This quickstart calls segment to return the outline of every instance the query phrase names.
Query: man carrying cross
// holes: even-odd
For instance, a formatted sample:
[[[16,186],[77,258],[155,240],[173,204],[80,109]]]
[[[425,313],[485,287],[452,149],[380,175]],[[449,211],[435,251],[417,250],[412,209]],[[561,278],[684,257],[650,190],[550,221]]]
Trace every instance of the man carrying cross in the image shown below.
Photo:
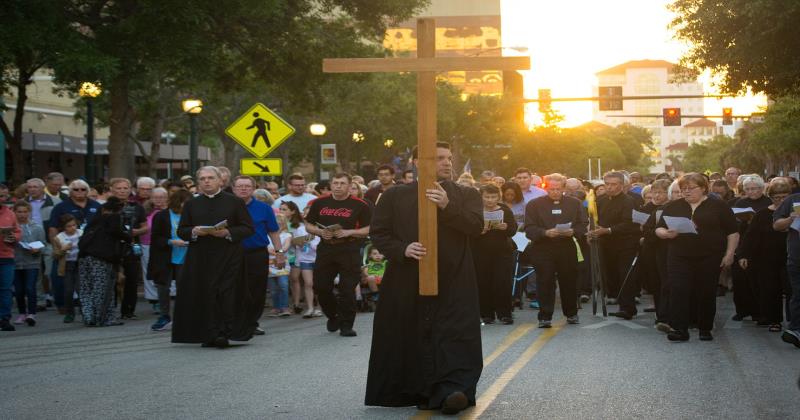
[[[480,236],[483,226],[482,200],[476,190],[452,183],[452,154],[448,143],[437,143],[437,182],[427,187],[414,183],[397,186],[386,191],[376,207],[370,230],[373,245],[388,258],[387,270],[381,284],[381,294],[375,315],[365,403],[369,405],[392,406],[417,406],[421,409],[438,409],[453,414],[475,403],[476,386],[482,370],[482,357],[477,286],[468,236]],[[443,275],[438,278],[438,296],[419,296],[418,291],[419,261],[429,258],[426,254],[428,244],[419,242],[417,216],[417,189],[425,188],[426,198],[438,208],[438,265]]]

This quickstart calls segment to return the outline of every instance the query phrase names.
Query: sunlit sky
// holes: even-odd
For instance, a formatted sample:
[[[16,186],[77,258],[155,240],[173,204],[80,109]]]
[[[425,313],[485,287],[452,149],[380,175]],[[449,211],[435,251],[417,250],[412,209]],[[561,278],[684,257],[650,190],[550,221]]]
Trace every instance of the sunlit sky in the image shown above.
[[[687,47],[675,39],[667,27],[673,16],[666,6],[670,2],[663,0],[501,0],[503,47],[527,47],[531,58],[532,70],[523,72],[526,98],[536,98],[538,88],[549,88],[553,97],[580,97],[593,96],[592,88],[598,83],[594,73],[631,60],[658,59],[676,62]],[[758,99],[749,98],[706,99],[706,115],[720,115],[722,106],[733,106],[735,115],[746,114],[756,111],[756,104],[765,102],[763,97]],[[554,103],[553,107],[566,117],[563,126],[574,126],[590,121],[592,117],[592,104],[587,103]],[[539,117],[536,105],[532,103],[525,114],[529,123]],[[505,50],[507,55],[518,55],[513,51]],[[707,82],[707,89],[711,92],[712,88]]]

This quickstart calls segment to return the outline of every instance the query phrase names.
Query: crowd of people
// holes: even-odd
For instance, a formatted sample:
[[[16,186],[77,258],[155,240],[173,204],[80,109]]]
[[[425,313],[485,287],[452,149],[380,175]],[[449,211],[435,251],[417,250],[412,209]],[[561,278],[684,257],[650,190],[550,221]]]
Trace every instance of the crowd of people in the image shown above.
[[[219,338],[244,338],[265,333],[258,323],[266,305],[268,317],[328,317],[327,330],[352,337],[355,314],[378,306],[382,278],[394,259],[411,257],[394,255],[372,243],[370,229],[374,211],[385,193],[398,185],[415,183],[413,167],[402,172],[387,164],[377,169],[377,179],[367,183],[361,176],[338,173],[329,181],[310,183],[299,173],[287,176],[285,186],[244,176],[232,178],[229,169],[210,167],[178,181],[116,178],[92,187],[80,178],[66,182],[59,172],[28,180],[12,191],[0,186],[0,233],[0,330],[13,331],[16,325],[36,326],[36,312],[56,309],[67,324],[76,321],[76,307],[85,326],[111,326],[137,319],[140,287],[152,311],[161,315],[151,327],[155,332],[171,330],[174,317],[197,320],[208,315],[174,301],[185,294],[202,303],[208,290],[179,283],[182,276],[220,277],[209,284],[229,291],[222,294],[233,303],[247,301],[240,314],[222,310]],[[579,324],[578,309],[592,295],[591,256],[598,258],[607,303],[619,307],[610,314],[629,320],[638,314],[642,292],[653,295],[654,325],[672,341],[688,341],[690,328],[698,328],[700,340],[712,340],[717,297],[732,289],[737,322],[748,317],[769,331],[782,333],[783,340],[800,347],[800,198],[797,179],[775,176],[765,178],[730,168],[723,174],[688,173],[676,178],[664,173],[648,179],[635,172],[611,171],[595,182],[553,174],[542,176],[521,167],[508,179],[486,170],[476,179],[469,173],[461,174],[454,183],[480,194],[484,229],[468,238],[476,277],[481,324],[514,323],[512,309],[526,299],[538,312],[539,328],[551,327],[558,289],[563,314],[568,324]],[[525,284],[513,284],[515,265],[531,265],[536,274]],[[231,200],[214,211],[201,200],[222,193]],[[214,345],[216,338],[194,330],[189,341]],[[240,272],[243,286],[216,284]],[[16,297],[17,315],[12,317],[12,297]],[[511,238],[525,236],[526,247]]]

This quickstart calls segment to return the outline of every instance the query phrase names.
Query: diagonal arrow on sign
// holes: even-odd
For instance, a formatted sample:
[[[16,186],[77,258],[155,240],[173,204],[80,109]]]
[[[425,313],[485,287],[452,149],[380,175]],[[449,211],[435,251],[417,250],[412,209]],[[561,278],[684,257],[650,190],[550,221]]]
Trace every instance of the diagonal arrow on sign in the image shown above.
[[[597,329],[606,327],[610,325],[617,324],[622,325],[631,329],[642,329],[647,328],[631,321],[625,320],[618,320],[611,319],[600,322],[582,327],[584,329]]]

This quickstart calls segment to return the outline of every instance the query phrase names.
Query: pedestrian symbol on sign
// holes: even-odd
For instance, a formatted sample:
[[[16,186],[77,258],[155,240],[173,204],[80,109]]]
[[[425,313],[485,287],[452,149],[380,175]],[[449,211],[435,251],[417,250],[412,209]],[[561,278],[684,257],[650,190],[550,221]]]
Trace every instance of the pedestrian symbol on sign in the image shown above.
[[[245,129],[250,130],[248,129],[256,128],[256,131],[254,135],[252,140],[251,147],[255,148],[258,141],[259,137],[263,138],[266,145],[269,149],[271,146],[267,133],[270,129],[270,122],[264,119],[258,117],[261,115],[257,112],[255,112],[251,115],[253,115],[254,119],[251,125]]]

